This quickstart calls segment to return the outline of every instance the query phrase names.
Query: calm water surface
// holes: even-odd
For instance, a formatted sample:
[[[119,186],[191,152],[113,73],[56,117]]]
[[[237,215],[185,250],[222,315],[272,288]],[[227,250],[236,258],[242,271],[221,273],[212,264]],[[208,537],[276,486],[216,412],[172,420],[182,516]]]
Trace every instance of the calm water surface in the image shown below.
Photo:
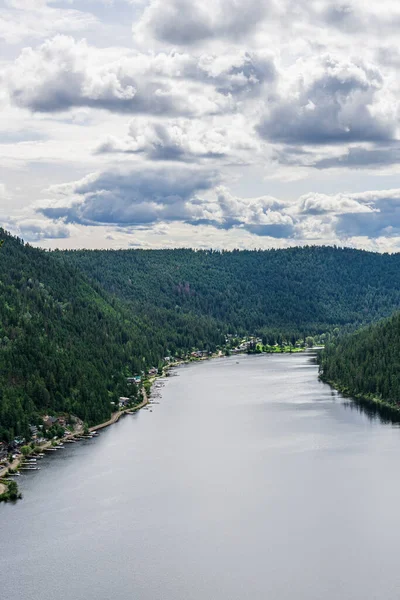
[[[58,451],[41,462],[42,469],[19,478],[25,498],[19,504],[0,506],[0,597],[9,600],[289,600],[392,600],[400,597],[400,477],[400,429],[368,417],[317,380],[317,368],[308,355],[224,358],[185,367],[167,382],[158,405],[125,418],[95,439]]]

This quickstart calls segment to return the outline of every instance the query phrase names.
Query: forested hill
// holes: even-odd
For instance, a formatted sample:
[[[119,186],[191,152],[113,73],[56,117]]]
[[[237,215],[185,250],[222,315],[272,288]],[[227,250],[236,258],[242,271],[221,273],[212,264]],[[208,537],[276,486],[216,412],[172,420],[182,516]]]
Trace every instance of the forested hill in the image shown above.
[[[380,399],[396,406],[400,407],[400,313],[392,317],[376,324],[371,325],[352,334],[343,336],[326,347],[320,358],[321,377],[339,389],[353,395],[373,399]]]
[[[53,254],[28,246],[0,229],[0,239],[5,241],[0,251],[0,440],[12,438],[17,435],[28,436],[28,424],[38,422],[40,414],[65,412],[75,414],[90,425],[109,418],[111,411],[111,402],[128,393],[126,378],[158,363],[168,352],[167,335],[172,343],[194,345],[198,338],[209,340],[212,344],[223,342],[224,336],[211,321],[182,319],[180,332],[172,332],[158,323],[139,318],[98,286],[89,283],[85,275],[79,272],[74,265],[60,262]]]
[[[28,424],[39,412],[54,411],[69,411],[89,422],[99,421],[110,414],[110,392],[118,392],[118,381],[112,382],[112,375],[121,371],[121,365],[129,364],[132,354],[131,335],[104,294],[93,289],[72,266],[60,265],[51,254],[25,245],[1,231],[0,235],[5,241],[0,254],[0,440],[16,435],[29,436]]]
[[[384,255],[357,250],[326,247],[306,247],[281,250],[255,251],[195,251],[186,249],[168,250],[72,251],[58,253],[65,263],[72,264],[83,271],[110,293],[130,303],[139,314],[143,311],[157,318],[161,309],[171,320],[182,314],[212,317],[226,331],[260,333],[282,332],[299,337],[304,332],[311,334],[350,324],[355,326],[387,316],[400,306],[400,255]]]
[[[10,439],[17,435],[28,436],[28,424],[38,423],[42,414],[73,413],[90,425],[109,418],[113,401],[128,394],[126,378],[162,364],[164,357],[185,355],[195,349],[214,351],[218,346],[223,348],[226,334],[260,334],[269,345],[284,340],[294,343],[297,339],[345,326],[355,327],[390,314],[400,307],[400,255],[381,255],[353,250],[315,247],[265,251],[221,252],[183,250],[153,250],[48,252],[29,246],[0,229],[0,236],[5,242],[0,251],[0,439]]]

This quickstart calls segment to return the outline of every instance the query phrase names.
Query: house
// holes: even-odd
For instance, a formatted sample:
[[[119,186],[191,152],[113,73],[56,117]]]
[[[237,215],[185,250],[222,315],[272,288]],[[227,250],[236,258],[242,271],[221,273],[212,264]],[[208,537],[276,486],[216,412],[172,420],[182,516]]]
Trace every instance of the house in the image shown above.
[[[128,404],[130,400],[130,398],[128,397],[120,397],[119,400],[119,407],[126,407]]]
[[[58,420],[56,417],[54,417],[46,415],[46,416],[43,417],[43,422],[46,429],[48,429],[57,424]]]
[[[152,376],[157,375],[158,370],[156,369],[158,368],[153,367],[149,369],[148,374]]]
[[[127,383],[130,384],[135,384],[137,385],[141,383],[141,377],[139,376],[136,376],[132,377],[128,377],[127,379]]]
[[[245,341],[247,342],[244,342],[239,345],[239,349],[243,351],[243,350],[247,350],[251,343],[250,341]]]

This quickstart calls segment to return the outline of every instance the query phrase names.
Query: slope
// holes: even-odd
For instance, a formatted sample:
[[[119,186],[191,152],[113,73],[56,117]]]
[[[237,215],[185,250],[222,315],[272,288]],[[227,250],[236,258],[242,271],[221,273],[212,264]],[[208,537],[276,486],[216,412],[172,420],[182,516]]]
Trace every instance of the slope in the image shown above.
[[[390,318],[362,329],[352,334],[339,337],[336,341],[328,345],[320,357],[320,366],[321,378],[325,381],[329,382],[339,389],[355,396],[361,396],[378,402],[382,400],[394,406],[400,405],[400,314],[396,314]]]
[[[178,315],[194,315],[198,318],[205,317],[213,319],[226,332],[263,333],[273,341],[279,333],[296,336],[316,333],[350,324],[354,327],[389,315],[400,306],[400,255],[383,255],[357,250],[326,247],[306,247],[281,250],[255,251],[195,251],[187,249],[166,250],[70,251],[56,253],[64,263],[75,265],[110,293],[130,303],[136,313],[151,315],[156,319],[161,313],[167,321],[175,321]]]
[[[0,252],[0,439],[10,440],[17,435],[28,436],[28,424],[37,422],[39,414],[65,411],[76,415],[90,424],[97,423],[109,417],[111,412],[111,403],[120,395],[126,395],[126,376],[141,369],[144,363],[143,357],[150,361],[162,356],[165,350],[158,340],[149,343],[149,337],[138,322],[124,314],[122,308],[104,292],[95,288],[71,265],[61,265],[52,254],[29,246],[1,230],[0,235],[5,242]]]

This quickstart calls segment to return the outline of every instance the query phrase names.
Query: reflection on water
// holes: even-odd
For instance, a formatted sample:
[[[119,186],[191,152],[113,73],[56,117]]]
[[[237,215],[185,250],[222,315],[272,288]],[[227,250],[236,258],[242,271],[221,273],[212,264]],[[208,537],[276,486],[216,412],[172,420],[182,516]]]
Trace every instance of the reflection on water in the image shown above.
[[[400,422],[400,413],[383,405],[379,405],[372,402],[351,398],[343,401],[343,406],[348,409],[358,411],[358,412],[367,416],[370,421],[377,420],[384,424],[393,424],[393,426],[399,426]]]
[[[362,414],[367,416],[370,421],[378,420],[383,424],[391,424],[397,427],[400,422],[400,412],[395,409],[392,409],[384,405],[377,404],[366,399],[361,400],[347,395],[343,393],[339,394],[343,399],[342,404],[345,408],[357,411]],[[310,350],[310,362],[314,364],[318,364],[318,351]],[[336,396],[339,393],[332,389],[332,396]]]

